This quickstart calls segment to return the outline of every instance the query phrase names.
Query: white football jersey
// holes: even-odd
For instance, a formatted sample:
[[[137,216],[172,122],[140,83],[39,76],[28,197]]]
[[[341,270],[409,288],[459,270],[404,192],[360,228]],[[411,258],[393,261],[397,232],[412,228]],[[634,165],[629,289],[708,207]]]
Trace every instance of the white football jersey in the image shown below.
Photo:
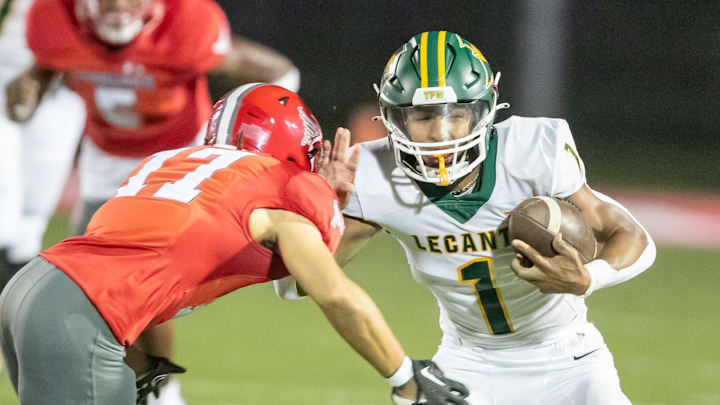
[[[500,348],[531,344],[544,340],[571,324],[585,322],[587,309],[582,298],[569,294],[543,294],[534,285],[517,277],[509,265],[515,254],[509,244],[507,228],[497,229],[512,209],[525,199],[535,196],[567,197],[578,191],[585,182],[584,165],[579,156],[568,124],[562,119],[513,117],[495,125],[490,139],[487,157],[482,166],[481,178],[471,193],[456,197],[442,192],[440,187],[413,181],[397,168],[388,140],[384,139],[363,143],[355,181],[357,190],[343,214],[377,223],[399,241],[405,251],[415,280],[429,288],[437,299],[440,309],[440,324],[442,331],[486,348]]]
[[[32,2],[31,0],[0,0],[0,56],[0,82],[3,86],[9,81],[30,65],[33,60],[32,52],[28,49],[25,37],[25,16]]]

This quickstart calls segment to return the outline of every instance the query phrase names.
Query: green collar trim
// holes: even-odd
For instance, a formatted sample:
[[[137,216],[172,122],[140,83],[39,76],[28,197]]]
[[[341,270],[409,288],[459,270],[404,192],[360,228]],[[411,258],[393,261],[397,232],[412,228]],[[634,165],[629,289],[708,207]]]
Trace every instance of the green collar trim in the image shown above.
[[[480,181],[476,182],[474,189],[471,193],[458,197],[453,196],[446,187],[437,186],[431,183],[416,182],[421,191],[439,208],[458,222],[465,223],[474,216],[479,209],[489,200],[493,192],[496,180],[497,133],[493,127],[491,133],[486,158],[480,166],[481,174]]]

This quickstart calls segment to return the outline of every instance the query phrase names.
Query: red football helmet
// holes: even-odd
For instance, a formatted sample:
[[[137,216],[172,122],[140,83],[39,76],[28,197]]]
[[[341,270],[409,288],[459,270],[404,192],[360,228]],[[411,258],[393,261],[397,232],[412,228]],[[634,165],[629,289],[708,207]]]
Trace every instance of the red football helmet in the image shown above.
[[[319,123],[297,94],[282,87],[261,83],[250,83],[237,88],[224,95],[214,106],[208,127],[205,140],[205,145],[234,145],[243,150],[266,153],[281,161],[291,161],[302,169],[315,172],[317,169],[316,160],[322,153],[323,136]]]
[[[125,45],[133,41],[140,33],[144,29],[157,24],[164,14],[164,2],[160,0],[75,0],[75,12],[77,20],[102,41],[110,45],[117,46]]]

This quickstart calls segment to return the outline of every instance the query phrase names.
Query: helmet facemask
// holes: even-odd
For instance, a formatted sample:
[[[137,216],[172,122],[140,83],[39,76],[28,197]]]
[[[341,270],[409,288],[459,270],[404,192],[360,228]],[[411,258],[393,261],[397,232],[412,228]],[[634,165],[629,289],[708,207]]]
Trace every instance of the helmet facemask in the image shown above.
[[[389,130],[389,135],[397,164],[407,175],[416,180],[446,186],[455,182],[473,171],[485,158],[487,148],[488,134],[493,122],[496,109],[494,102],[492,108],[484,99],[461,103],[455,102],[439,104],[426,104],[403,106],[389,105],[381,111],[383,121]]]
[[[143,29],[150,18],[152,3],[150,0],[134,0],[134,4],[130,4],[124,9],[104,9],[104,6],[100,0],[78,0],[76,12],[81,19],[87,18],[90,25],[94,33],[103,41],[111,45],[118,46],[126,45],[135,39]]]

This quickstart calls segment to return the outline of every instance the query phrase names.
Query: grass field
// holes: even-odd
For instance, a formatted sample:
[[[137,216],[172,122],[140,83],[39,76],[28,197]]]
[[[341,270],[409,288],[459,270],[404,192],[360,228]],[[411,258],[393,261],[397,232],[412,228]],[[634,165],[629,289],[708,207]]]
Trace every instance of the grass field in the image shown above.
[[[176,322],[178,362],[190,370],[181,379],[188,405],[275,404],[318,405],[377,405],[389,403],[389,390],[385,382],[340,339],[311,301],[290,302],[277,299],[271,284],[246,288],[220,299],[214,304]],[[624,390],[636,405],[664,404],[703,405],[720,405],[720,316],[717,309],[720,302],[716,289],[720,282],[720,251],[661,248],[655,266],[631,282],[595,293],[589,300],[590,318],[601,330],[614,356]],[[440,339],[437,323],[437,307],[431,295],[412,280],[398,245],[386,236],[378,236],[347,270],[350,276],[368,291],[386,315],[388,321],[409,354],[419,358],[431,358]],[[0,383],[0,405],[17,405],[7,380]]]

